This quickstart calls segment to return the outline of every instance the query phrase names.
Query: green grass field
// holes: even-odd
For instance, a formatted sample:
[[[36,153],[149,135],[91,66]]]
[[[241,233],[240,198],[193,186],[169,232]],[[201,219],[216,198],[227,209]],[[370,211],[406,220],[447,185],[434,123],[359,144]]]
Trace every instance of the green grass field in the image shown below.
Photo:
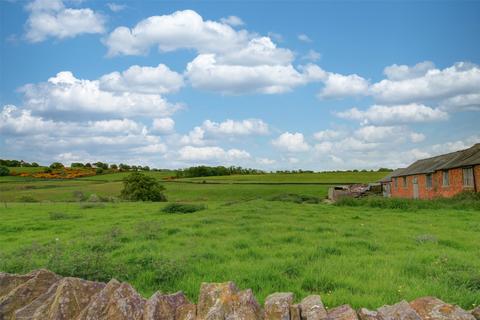
[[[429,208],[407,210],[361,206],[337,206],[326,204],[303,204],[269,200],[274,196],[291,193],[325,197],[328,184],[283,184],[291,182],[333,183],[350,180],[361,181],[378,179],[359,173],[347,177],[337,176],[306,175],[304,180],[299,175],[227,177],[211,177],[207,181],[248,181],[249,184],[165,183],[167,198],[171,201],[180,201],[205,205],[207,209],[187,214],[161,212],[168,203],[74,203],[74,191],[113,196],[118,195],[121,189],[120,176],[106,179],[87,179],[52,181],[14,181],[0,180],[0,197],[3,202],[0,207],[0,271],[24,273],[37,268],[44,267],[61,274],[106,281],[112,277],[129,282],[146,296],[157,290],[168,292],[183,290],[192,300],[196,300],[200,282],[233,280],[242,288],[252,288],[260,301],[274,291],[293,291],[299,298],[311,293],[320,293],[328,307],[348,303],[356,307],[364,306],[373,308],[385,304],[432,294],[467,309],[480,302],[480,211],[475,209]],[[24,194],[41,202],[37,203],[15,202]],[[263,181],[280,183],[276,184],[254,184]]]

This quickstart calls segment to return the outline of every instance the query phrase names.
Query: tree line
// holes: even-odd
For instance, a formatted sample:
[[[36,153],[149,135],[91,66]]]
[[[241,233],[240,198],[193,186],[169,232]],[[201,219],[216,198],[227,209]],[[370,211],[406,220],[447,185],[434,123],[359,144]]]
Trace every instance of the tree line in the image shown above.
[[[176,170],[175,173],[177,178],[205,177],[212,176],[242,175],[257,174],[264,174],[265,172],[261,170],[248,168],[244,168],[239,166],[232,166],[228,167],[222,166],[195,166],[187,168]]]

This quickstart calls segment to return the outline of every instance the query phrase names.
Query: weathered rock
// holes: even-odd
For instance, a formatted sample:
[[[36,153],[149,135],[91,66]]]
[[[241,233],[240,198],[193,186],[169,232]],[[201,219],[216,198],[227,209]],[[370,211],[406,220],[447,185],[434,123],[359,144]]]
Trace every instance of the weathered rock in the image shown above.
[[[293,320],[301,320],[301,315],[300,306],[299,304],[295,304],[290,306],[290,319]]]
[[[0,298],[0,319],[10,319],[17,310],[22,308],[30,303],[47,291],[55,283],[61,278],[57,275],[47,270],[38,270],[28,275],[30,279],[17,286],[7,294]]]
[[[145,320],[175,320],[175,316],[177,309],[181,306],[185,304],[189,304],[188,300],[182,292],[178,292],[174,294],[165,295],[160,293],[161,292],[156,292],[151,298],[146,301],[143,318]]]
[[[233,282],[228,282],[224,283],[202,283],[200,292],[199,301],[197,307],[197,320],[204,320],[227,319],[232,320],[238,319],[249,320],[261,319],[261,309],[250,289],[242,291],[238,290]]]
[[[268,296],[265,301],[264,314],[264,320],[290,320],[290,306],[292,305],[294,296],[293,293],[275,293]]]
[[[196,318],[196,311],[197,309],[195,304],[185,304],[178,307],[175,314],[175,320],[195,320]]]
[[[112,279],[99,293],[92,297],[91,301],[77,319],[82,320],[142,320],[145,301],[129,284],[125,283],[120,284],[117,280]]]
[[[477,307],[471,311],[471,314],[478,320],[480,320],[480,306]]]
[[[95,282],[83,280],[78,278],[66,277],[56,283],[44,294],[25,307],[19,310],[15,314],[17,320],[23,319],[40,320],[46,319],[57,320],[64,320],[73,319],[78,316],[83,309],[87,306],[93,296],[105,287],[104,283]]]
[[[392,306],[387,305],[382,307],[378,309],[378,315],[384,320],[422,320],[415,310],[404,300]]]
[[[12,274],[0,272],[0,299],[3,295],[4,296],[14,289],[15,288],[29,280],[34,277],[33,273],[31,273],[26,275],[22,275]]]
[[[301,316],[302,320],[322,320],[327,319],[327,312],[319,295],[312,295],[303,299],[300,304],[301,312]]]
[[[362,308],[358,310],[358,316],[360,320],[381,320],[380,316],[379,316],[377,311],[372,311],[365,308]]]
[[[352,306],[348,305],[343,305],[332,309],[328,311],[328,320],[358,320],[357,314],[355,310],[350,307]]]
[[[454,305],[448,304],[439,299],[432,297],[422,297],[424,298],[419,298],[411,302],[410,305],[418,314],[422,319],[427,320],[475,320],[475,317],[471,314],[459,307]]]

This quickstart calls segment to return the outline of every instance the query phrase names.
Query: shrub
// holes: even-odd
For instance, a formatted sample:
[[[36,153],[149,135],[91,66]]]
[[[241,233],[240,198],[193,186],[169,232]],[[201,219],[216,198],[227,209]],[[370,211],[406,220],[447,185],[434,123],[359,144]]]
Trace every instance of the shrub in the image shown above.
[[[104,208],[105,206],[106,205],[102,203],[88,202],[84,202],[80,204],[80,208],[83,209],[100,208]]]
[[[73,192],[73,197],[74,197],[76,201],[85,201],[86,199],[86,195],[81,191],[76,190],[74,191]]]
[[[124,188],[121,192],[121,197],[126,200],[135,201],[166,201],[166,198],[163,192],[165,189],[157,180],[152,177],[150,177],[138,172],[134,172],[128,176],[123,179]]]
[[[104,171],[104,169],[100,167],[98,167],[98,169],[97,167],[95,171],[96,173],[97,174],[102,174]]]
[[[4,166],[0,166],[0,176],[8,176],[10,173],[10,169],[9,171],[8,167]]]
[[[172,203],[165,206],[162,210],[163,212],[170,213],[192,213],[198,211],[206,209],[205,205],[201,204],[188,204],[176,203]]]
[[[49,167],[52,169],[60,169],[64,168],[64,165],[62,163],[58,162],[56,162],[52,163]]]

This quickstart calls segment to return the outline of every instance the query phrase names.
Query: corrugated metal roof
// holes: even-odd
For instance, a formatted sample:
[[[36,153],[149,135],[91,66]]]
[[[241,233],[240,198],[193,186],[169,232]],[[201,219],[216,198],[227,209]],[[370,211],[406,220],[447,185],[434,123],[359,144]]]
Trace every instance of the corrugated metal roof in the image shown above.
[[[390,182],[392,177],[401,175],[401,172],[406,169],[404,168],[398,168],[391,172],[386,176],[378,181],[378,182],[383,183]]]
[[[401,172],[391,176],[391,177],[412,175],[419,174],[431,173],[435,171],[474,165],[480,164],[480,143],[478,143],[471,147],[471,148],[454,152],[430,158],[419,160],[415,162]]]

